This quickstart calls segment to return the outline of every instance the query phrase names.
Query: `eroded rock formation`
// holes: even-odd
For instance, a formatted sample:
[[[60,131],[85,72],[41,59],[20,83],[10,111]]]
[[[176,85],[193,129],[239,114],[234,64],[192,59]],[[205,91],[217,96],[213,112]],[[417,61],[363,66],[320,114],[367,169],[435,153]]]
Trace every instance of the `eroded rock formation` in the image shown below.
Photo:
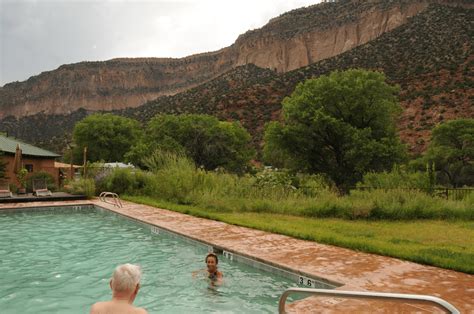
[[[240,36],[233,45],[215,52],[199,54],[180,59],[158,58],[115,59],[103,62],[84,62],[62,66],[55,70],[42,73],[23,82],[10,83],[0,88],[0,119],[9,115],[19,117],[37,114],[66,114],[81,108],[92,111],[121,109],[129,107],[137,107],[148,101],[164,95],[173,95],[206,82],[238,66],[252,63],[260,67],[275,70],[279,72],[287,72],[339,54],[370,41],[406,22],[408,18],[425,10],[429,2],[441,2],[425,0],[402,0],[394,1],[374,0],[368,1],[344,0],[333,3],[325,3],[291,11],[273,19],[261,29],[250,31]]]

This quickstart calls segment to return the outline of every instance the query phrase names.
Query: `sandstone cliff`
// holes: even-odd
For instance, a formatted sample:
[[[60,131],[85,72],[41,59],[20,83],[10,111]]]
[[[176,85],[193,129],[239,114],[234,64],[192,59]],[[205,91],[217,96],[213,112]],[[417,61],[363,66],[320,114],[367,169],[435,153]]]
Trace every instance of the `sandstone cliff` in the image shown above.
[[[252,63],[260,67],[275,70],[279,72],[287,72],[339,54],[366,43],[403,24],[411,17],[425,10],[430,2],[441,2],[452,3],[453,1],[415,0],[398,0],[394,1],[376,0],[365,1],[355,0],[342,0],[335,3],[324,3],[288,12],[272,20],[260,29],[250,31],[239,37],[233,45],[215,52],[201,54],[179,59],[162,58],[115,59],[103,62],[84,62],[62,66],[57,69],[32,77],[26,81],[7,84],[0,88],[0,118],[10,115],[18,117],[33,115],[41,112],[45,114],[66,114],[81,108],[94,111],[101,110],[113,110],[139,106],[148,101],[164,95],[173,95],[206,82],[238,66]],[[463,5],[469,1],[454,1]]]
[[[68,65],[64,65],[53,71],[46,72],[30,78],[26,81],[7,84],[0,89],[0,117],[9,115],[18,116],[27,116],[41,112],[47,114],[63,114],[72,112],[80,108],[91,110],[111,110],[137,106],[163,95],[174,94],[198,85],[231,69],[233,65],[227,61],[233,59],[228,55],[230,51],[218,51],[218,52],[177,59],[144,58],[132,59],[115,59],[103,62],[84,62]]]
[[[287,72],[339,54],[366,43],[403,24],[411,17],[426,9],[428,1],[398,1],[394,2],[378,1],[340,1],[336,3],[325,3],[309,8],[292,11],[272,20],[261,29],[249,32],[239,37],[235,44],[238,50],[237,66],[252,63],[260,67],[273,69],[279,72]]]
[[[251,64],[235,68],[203,84],[172,96],[162,96],[139,107],[115,111],[114,113],[134,118],[145,123],[157,113],[202,113],[214,115],[221,119],[240,121],[252,134],[256,148],[261,144],[264,123],[279,118],[282,99],[290,94],[299,82],[338,70],[353,68],[363,68],[383,71],[387,76],[389,83],[400,84],[400,99],[404,111],[398,124],[401,136],[413,153],[419,153],[425,148],[432,128],[441,122],[460,117],[474,118],[474,50],[473,27],[474,9],[453,8],[437,5],[430,5],[426,10],[410,19],[403,25],[368,43],[341,54],[292,71],[281,73],[257,67]],[[71,114],[53,115],[40,114],[19,118],[9,117],[0,121],[0,131],[7,131],[11,134],[56,151],[61,152],[75,123],[91,112],[80,110]]]

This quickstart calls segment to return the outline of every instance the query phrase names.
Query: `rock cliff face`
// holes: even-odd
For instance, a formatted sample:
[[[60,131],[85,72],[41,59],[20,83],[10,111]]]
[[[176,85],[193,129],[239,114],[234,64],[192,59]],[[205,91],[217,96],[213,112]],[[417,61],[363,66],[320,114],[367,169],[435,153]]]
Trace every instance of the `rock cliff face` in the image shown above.
[[[131,107],[137,107],[148,101],[164,95],[172,95],[192,88],[211,80],[238,66],[252,63],[260,67],[282,72],[293,70],[342,53],[368,42],[405,23],[407,19],[424,11],[430,2],[441,2],[452,3],[452,1],[416,0],[397,0],[393,1],[377,0],[342,0],[335,3],[324,3],[288,12],[272,20],[262,28],[248,32],[240,36],[233,45],[215,52],[201,54],[179,59],[159,58],[115,59],[103,62],[84,62],[62,66],[57,69],[32,77],[26,81],[7,84],[0,88],[0,118],[12,115],[18,117],[33,115],[38,113],[49,114],[67,114],[81,108],[92,111],[121,109]],[[460,4],[468,5],[469,1],[454,1]]]
[[[365,44],[338,55],[292,71],[280,73],[250,64],[235,68],[203,84],[171,96],[163,96],[138,107],[112,111],[114,113],[139,120],[143,125],[157,114],[164,113],[173,114],[190,113],[211,114],[222,120],[238,120],[252,135],[254,143],[258,149],[262,141],[265,122],[280,118],[281,103],[284,98],[291,94],[297,84],[307,79],[321,76],[336,70],[343,70],[351,68],[363,68],[385,72],[389,83],[400,85],[399,97],[403,110],[398,125],[401,137],[412,153],[418,154],[424,150],[429,140],[432,127],[444,121],[459,118],[474,118],[474,40],[472,35],[474,31],[474,9],[454,8],[433,4],[421,13],[411,18],[403,25]],[[92,112],[81,109],[69,114],[53,115],[39,114],[17,118],[11,116],[0,120],[0,130],[60,153],[69,141],[74,124]]]
[[[318,11],[307,8],[293,11],[274,19],[261,29],[249,32],[239,37],[235,44],[238,51],[237,65],[243,65],[251,63],[263,68],[270,68],[280,72],[290,71],[342,53],[360,45],[364,44],[403,24],[411,17],[426,9],[428,2],[424,1],[417,1],[393,3],[390,6],[379,1],[342,1],[338,3],[323,3]]]
[[[218,52],[177,59],[142,58],[136,59],[115,59],[103,62],[84,62],[68,65],[64,65],[53,71],[45,72],[26,81],[7,84],[0,89],[0,117],[11,115],[19,117],[36,114],[41,112],[45,114],[66,114],[81,108],[95,111],[120,109],[128,107],[136,107],[148,101],[164,95],[175,94],[200,84],[231,69],[233,65],[226,60],[232,60],[227,50]]]

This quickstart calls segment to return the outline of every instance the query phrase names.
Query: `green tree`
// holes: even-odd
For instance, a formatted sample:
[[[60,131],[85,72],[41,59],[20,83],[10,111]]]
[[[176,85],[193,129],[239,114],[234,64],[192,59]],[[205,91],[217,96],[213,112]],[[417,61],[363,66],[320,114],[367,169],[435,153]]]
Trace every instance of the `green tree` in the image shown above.
[[[77,163],[82,161],[82,154],[84,147],[87,147],[87,160],[93,162],[101,160],[106,162],[123,161],[125,153],[129,151],[131,147],[139,141],[143,134],[138,121],[131,119],[111,114],[94,114],[87,117],[76,124],[73,131],[73,140],[75,144],[74,153],[74,159]]]
[[[430,164],[434,164],[438,177],[438,182],[449,184],[454,187],[458,187],[466,185],[470,186],[474,186],[474,119],[459,119],[449,121],[439,125],[433,129],[431,140],[427,152],[423,158]]]
[[[383,73],[355,69],[342,72],[334,72],[327,76],[311,79],[299,84],[291,96],[283,100],[283,123],[273,121],[266,127],[265,138],[264,157],[267,162],[311,173],[319,173],[327,175],[341,188],[346,189],[360,180],[365,172],[388,170],[396,163],[402,161],[405,155],[405,149],[396,133],[395,120],[401,110],[396,97],[399,88],[387,84]]]
[[[157,149],[184,154],[193,160],[197,165],[209,170],[221,167],[234,172],[244,172],[254,152],[250,145],[250,134],[236,122],[223,122],[212,116],[190,114],[188,115],[156,115],[148,124],[143,140],[135,145],[127,156],[132,161],[139,164],[142,158],[150,155]]]
[[[6,178],[6,169],[7,163],[3,158],[4,153],[1,150],[0,152],[0,179]]]

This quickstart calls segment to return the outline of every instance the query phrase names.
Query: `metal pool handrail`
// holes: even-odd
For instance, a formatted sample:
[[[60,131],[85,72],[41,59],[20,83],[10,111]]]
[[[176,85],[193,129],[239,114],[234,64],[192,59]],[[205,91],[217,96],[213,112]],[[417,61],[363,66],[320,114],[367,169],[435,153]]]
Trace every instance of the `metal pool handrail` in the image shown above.
[[[107,203],[112,204],[117,207],[122,208],[123,206],[121,201],[117,193],[109,192],[101,192],[99,196],[99,199],[104,202]],[[108,201],[107,197],[112,197],[113,202]]]
[[[351,291],[347,291],[327,289],[292,288],[290,288],[283,293],[279,301],[279,314],[285,314],[285,305],[287,297],[292,293],[308,293],[318,295],[333,296],[349,298],[381,299],[390,300],[412,300],[419,301],[416,303],[431,303],[438,307],[448,311],[447,313],[460,314],[460,311],[450,303],[440,298],[432,296],[426,295],[391,293],[371,292]]]

